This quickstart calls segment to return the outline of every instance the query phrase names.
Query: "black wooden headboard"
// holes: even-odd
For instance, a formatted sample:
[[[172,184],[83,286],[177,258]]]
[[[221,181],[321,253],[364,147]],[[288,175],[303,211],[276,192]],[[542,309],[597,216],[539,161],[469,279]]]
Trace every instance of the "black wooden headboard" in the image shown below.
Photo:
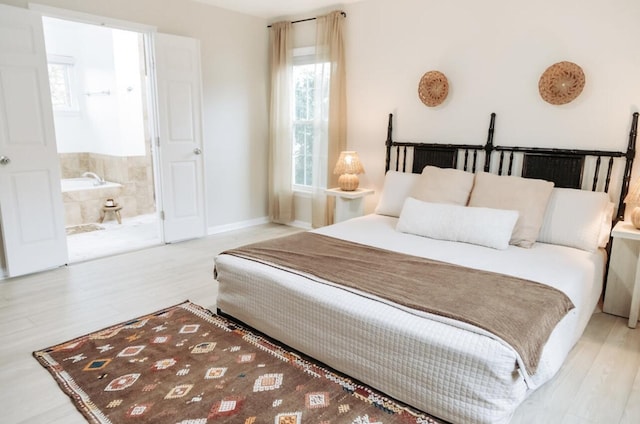
[[[501,175],[511,175],[541,179],[554,182],[556,187],[584,189],[598,191],[610,192],[611,182],[615,180],[616,191],[620,190],[618,198],[617,219],[624,219],[624,199],[628,191],[635,151],[638,122],[638,111],[632,114],[631,128],[626,151],[613,151],[504,146],[495,146],[493,142],[496,117],[495,113],[491,114],[486,144],[451,144],[400,142],[392,140],[392,129],[393,115],[389,114],[386,149],[385,172],[391,169],[391,161],[395,161],[395,171],[420,173],[425,166],[430,165],[445,168],[454,168],[476,173],[477,169]]]

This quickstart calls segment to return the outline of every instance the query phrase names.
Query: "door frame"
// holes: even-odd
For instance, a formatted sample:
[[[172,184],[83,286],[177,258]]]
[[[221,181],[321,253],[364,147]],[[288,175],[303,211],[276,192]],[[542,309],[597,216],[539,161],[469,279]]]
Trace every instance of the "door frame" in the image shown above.
[[[167,207],[166,201],[163,197],[164,189],[162,184],[164,171],[163,173],[162,151],[160,141],[161,130],[160,111],[159,106],[160,96],[157,77],[155,40],[158,32],[155,26],[104,17],[82,12],[54,7],[36,3],[29,3],[25,9],[41,17],[55,18],[82,23],[135,32],[142,35],[143,39],[147,94],[146,98],[148,118],[148,130],[151,141],[151,151],[154,176],[154,192],[156,200],[156,212],[161,222],[159,231],[160,243],[167,243],[166,222],[163,210]],[[202,216],[202,236],[206,235],[206,176],[205,158],[202,157],[200,167],[200,179]],[[201,59],[198,55],[198,83],[200,104],[198,118],[200,149],[196,148],[192,151],[198,156],[204,149],[202,118],[202,100]],[[0,262],[0,279],[4,279],[6,270]],[[5,254],[7,249],[12,247],[4,246]],[[177,241],[183,239],[173,237]]]
[[[143,50],[146,79],[146,105],[148,117],[148,128],[151,145],[151,152],[153,172],[154,192],[156,203],[156,214],[159,220],[163,220],[163,202],[161,182],[161,172],[159,152],[158,102],[157,84],[155,67],[154,46],[154,36],[157,32],[157,27],[149,25],[105,17],[72,10],[59,8],[36,3],[29,3],[28,8],[44,16],[82,23],[135,32],[142,34],[143,38]],[[162,222],[158,230],[161,244],[165,244],[165,237]]]
[[[139,32],[151,35],[157,31],[157,27],[149,25],[95,15],[82,12],[35,3],[28,3],[28,9],[39,13],[44,16],[56,18],[107,27],[117,29]]]

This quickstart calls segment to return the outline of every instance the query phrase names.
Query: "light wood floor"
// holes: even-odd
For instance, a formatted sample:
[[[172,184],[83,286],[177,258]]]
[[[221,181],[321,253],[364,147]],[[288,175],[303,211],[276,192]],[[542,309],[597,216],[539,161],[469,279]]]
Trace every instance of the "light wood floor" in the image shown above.
[[[251,242],[291,233],[299,230],[289,227],[274,225],[265,225],[252,228],[77,264],[29,276],[0,281],[0,334],[3,342],[0,346],[0,423],[82,424],[86,422],[48,374],[31,355],[33,351],[187,300],[215,310],[217,287],[212,275],[213,257],[222,250]],[[601,313],[595,313],[584,335],[571,353],[565,365],[556,378],[531,395],[517,411],[511,423],[577,423],[640,424],[640,328],[631,331],[626,325],[626,320]]]

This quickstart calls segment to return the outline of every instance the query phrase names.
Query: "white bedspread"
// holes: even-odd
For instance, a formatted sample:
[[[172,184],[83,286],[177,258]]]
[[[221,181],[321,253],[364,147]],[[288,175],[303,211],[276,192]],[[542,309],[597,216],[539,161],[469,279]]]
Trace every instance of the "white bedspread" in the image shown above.
[[[418,313],[408,313],[401,308],[374,301],[328,285],[314,283],[290,273],[229,255],[221,255],[215,260],[220,284],[218,303],[220,309],[275,338],[406,403],[455,423],[495,423],[508,422],[515,409],[529,392],[550,379],[557,371],[586,326],[600,295],[605,259],[603,251],[592,253],[572,248],[538,243],[530,250],[512,246],[505,250],[496,250],[480,246],[429,239],[395,231],[396,218],[377,215],[369,215],[314,231],[321,234],[409,254],[431,258],[474,268],[498,272],[548,284],[565,292],[576,306],[559,324],[546,345],[536,375],[526,377],[516,365],[516,354],[512,349],[480,332],[468,331]]]

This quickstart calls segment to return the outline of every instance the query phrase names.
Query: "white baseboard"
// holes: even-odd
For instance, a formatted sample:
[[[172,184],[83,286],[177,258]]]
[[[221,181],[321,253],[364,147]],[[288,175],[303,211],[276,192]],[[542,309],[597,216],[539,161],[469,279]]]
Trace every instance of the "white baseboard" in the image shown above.
[[[268,223],[270,222],[267,216],[260,218],[223,225],[211,227],[209,227],[207,231],[207,235],[213,235],[222,233],[251,227]],[[313,228],[309,222],[296,220],[285,225],[307,230],[311,230]]]
[[[287,224],[287,225],[307,230],[311,230],[312,228],[311,223],[305,221],[301,221],[297,220],[292,222]]]
[[[207,233],[209,235],[213,235],[235,230],[237,230],[264,224],[269,223],[269,219],[265,216],[260,218],[223,225],[211,227],[208,228]]]

